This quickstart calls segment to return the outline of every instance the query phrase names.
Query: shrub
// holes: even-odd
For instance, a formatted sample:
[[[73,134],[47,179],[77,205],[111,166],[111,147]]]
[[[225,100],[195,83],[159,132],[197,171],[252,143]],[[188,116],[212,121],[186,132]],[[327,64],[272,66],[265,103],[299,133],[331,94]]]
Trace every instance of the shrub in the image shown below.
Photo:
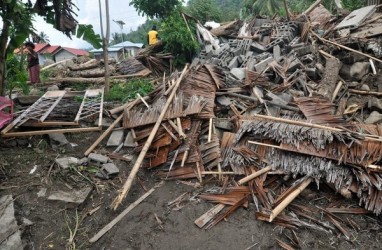
[[[131,99],[135,99],[137,94],[138,93],[143,96],[147,94],[153,90],[153,86],[151,82],[149,80],[145,79],[134,79],[126,83],[119,83],[112,86],[109,92],[105,94],[105,100],[110,101],[118,101],[125,102]]]

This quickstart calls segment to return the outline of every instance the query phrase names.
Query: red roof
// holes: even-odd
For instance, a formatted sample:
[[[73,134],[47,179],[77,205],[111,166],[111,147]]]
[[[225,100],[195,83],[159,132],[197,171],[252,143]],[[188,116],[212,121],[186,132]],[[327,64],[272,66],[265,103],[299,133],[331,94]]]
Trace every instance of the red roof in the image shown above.
[[[73,55],[80,56],[86,56],[90,54],[87,51],[78,49],[71,48],[65,47],[60,47],[62,48],[58,50],[53,53],[54,54],[56,54],[63,49],[73,54]]]
[[[35,45],[34,51],[38,52],[36,53],[41,53],[41,51],[45,49],[45,48],[50,46],[50,44],[38,43],[36,44]]]
[[[34,51],[38,52],[36,53],[41,53],[41,51],[47,48],[51,47],[50,44],[46,44],[39,43],[35,44],[35,48]],[[20,49],[18,48],[17,47],[14,51],[15,54],[19,54],[20,53]],[[27,49],[25,47],[23,51],[26,52]]]
[[[52,54],[56,52],[57,50],[61,48],[61,46],[59,46],[53,45],[55,46],[50,46],[46,48],[42,51],[41,52],[41,53],[48,54]]]

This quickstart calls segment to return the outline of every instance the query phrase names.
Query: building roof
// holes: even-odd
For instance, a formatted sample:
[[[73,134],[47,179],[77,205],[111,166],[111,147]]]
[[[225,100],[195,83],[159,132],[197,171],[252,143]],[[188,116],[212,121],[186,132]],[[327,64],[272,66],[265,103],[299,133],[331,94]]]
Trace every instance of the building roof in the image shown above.
[[[61,48],[57,50],[52,54],[54,55],[60,52],[60,51],[65,50],[74,55],[79,56],[85,56],[89,54],[87,51],[78,49],[71,48],[65,47],[61,47]]]
[[[141,48],[143,45],[143,43],[133,43],[129,41],[125,41],[125,42],[120,43],[110,46],[111,47],[134,47]]]
[[[122,47],[109,47],[108,50],[108,52],[117,52],[122,50]],[[103,49],[92,49],[94,50],[90,50],[89,52],[94,53],[102,53],[103,51]]]
[[[57,51],[57,50],[61,48],[61,46],[59,46],[53,45],[55,46],[50,46],[41,51],[41,53],[48,54],[52,54]]]
[[[38,53],[42,53],[40,52],[42,51],[48,47],[50,47],[50,44],[40,43],[36,43],[35,46],[34,51]],[[20,49],[18,48],[17,47],[14,51],[15,54],[19,54],[20,53]],[[26,52],[27,49],[25,47],[23,51]]]

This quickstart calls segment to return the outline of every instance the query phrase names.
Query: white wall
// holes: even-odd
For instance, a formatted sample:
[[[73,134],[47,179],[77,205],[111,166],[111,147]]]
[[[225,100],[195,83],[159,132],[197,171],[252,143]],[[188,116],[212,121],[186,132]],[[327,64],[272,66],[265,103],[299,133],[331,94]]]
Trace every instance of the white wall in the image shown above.
[[[67,52],[69,51],[64,50],[60,50],[59,52],[55,54],[55,61],[57,62],[62,61],[67,59],[71,59],[75,57],[77,57],[71,53]]]

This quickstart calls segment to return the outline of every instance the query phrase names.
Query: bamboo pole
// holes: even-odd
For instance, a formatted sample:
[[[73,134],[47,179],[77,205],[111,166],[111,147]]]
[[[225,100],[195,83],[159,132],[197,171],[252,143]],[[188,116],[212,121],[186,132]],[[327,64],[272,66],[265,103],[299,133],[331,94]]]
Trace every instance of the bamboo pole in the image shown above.
[[[115,199],[112,204],[114,211],[118,207],[126,196],[130,189],[133,181],[136,175],[149,148],[164,117],[170,104],[171,103],[180,84],[183,78],[186,73],[188,68],[188,63],[184,68],[179,78],[176,83],[176,85],[164,106],[160,115],[156,123],[155,124],[153,129],[148,138],[137,159],[131,171],[131,172],[123,186],[123,187],[119,195]]]
[[[151,189],[143,195],[137,200],[129,206],[121,213],[114,219],[103,228],[88,241],[91,243],[93,243],[97,241],[114,226],[121,220],[122,220],[124,216],[125,216],[133,209],[138,205],[145,199],[155,191],[155,188],[153,188]]]
[[[147,108],[150,108],[149,104],[145,101],[143,97],[138,93],[137,94],[138,98],[144,103]]]
[[[305,180],[292,192],[291,192],[289,196],[288,196],[271,212],[269,222],[272,222],[274,218],[276,218],[285,208],[287,206],[306,188],[311,182],[313,178],[309,178]]]
[[[315,8],[323,1],[321,0],[317,0],[316,2],[311,5],[308,9],[303,12],[303,15],[307,15]]]
[[[121,114],[110,126],[89,148],[84,154],[86,156],[90,154],[98,145],[106,136],[110,134],[110,133],[114,128],[121,120],[123,116],[123,114]]]
[[[272,169],[271,166],[268,166],[264,168],[249,175],[239,180],[238,183],[240,185],[242,185],[259,176],[271,170]]]

